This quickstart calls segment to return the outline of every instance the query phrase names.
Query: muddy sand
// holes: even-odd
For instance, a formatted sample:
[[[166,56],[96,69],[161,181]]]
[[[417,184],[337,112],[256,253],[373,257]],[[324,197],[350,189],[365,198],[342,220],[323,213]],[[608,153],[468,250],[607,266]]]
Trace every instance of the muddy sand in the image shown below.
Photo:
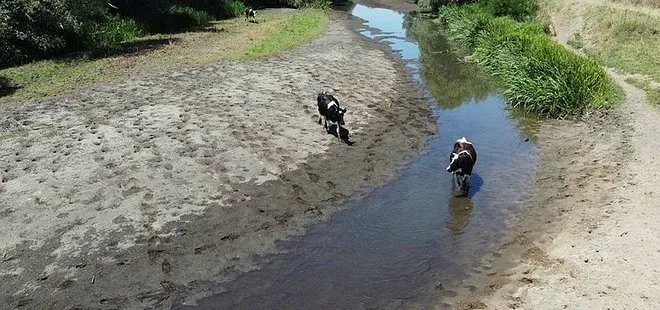
[[[91,87],[50,99],[16,102],[0,107],[0,125],[3,131],[0,141],[0,249],[2,250],[0,308],[62,309],[79,307],[99,309],[165,307],[175,302],[193,303],[196,298],[223,291],[223,285],[241,273],[257,268],[258,256],[278,252],[274,242],[303,232],[308,225],[329,218],[358,188],[365,192],[392,177],[405,159],[423,149],[427,137],[436,131],[428,102],[415,83],[408,80],[402,65],[382,46],[371,44],[352,31],[356,21],[345,14],[332,14],[327,31],[314,42],[270,59],[222,62],[175,72],[147,72],[117,84]],[[320,90],[331,90],[348,110],[346,120],[352,147],[336,139],[317,124],[316,95]]]

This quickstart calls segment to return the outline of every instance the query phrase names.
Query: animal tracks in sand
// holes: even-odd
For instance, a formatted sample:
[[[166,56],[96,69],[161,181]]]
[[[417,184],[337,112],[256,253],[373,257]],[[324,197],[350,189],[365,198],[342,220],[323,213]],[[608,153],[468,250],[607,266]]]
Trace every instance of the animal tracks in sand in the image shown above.
[[[2,107],[0,125],[4,131],[0,144],[0,213],[2,217],[0,244],[16,258],[2,264],[2,269],[23,270],[13,277],[6,277],[0,308],[24,305],[32,308],[47,305],[60,308],[72,306],[72,296],[86,306],[144,307],[164,300],[186,285],[191,291],[219,288],[210,284],[227,278],[226,272],[253,268],[252,254],[275,252],[274,241],[299,232],[305,223],[332,214],[323,207],[345,199],[366,180],[381,180],[411,151],[396,141],[410,133],[422,137],[435,127],[425,100],[417,100],[418,94],[383,50],[364,43],[341,22],[330,23],[327,34],[308,45],[282,55],[277,59],[220,62],[209,66],[161,74],[146,74],[116,85],[99,86],[55,98],[19,102]],[[346,148],[316,123],[316,94],[321,90],[332,91],[348,110],[345,123],[358,143],[350,152],[369,162],[351,161],[348,152],[334,152]],[[380,109],[381,103],[398,97],[392,110]],[[374,155],[364,156],[362,144],[374,148]],[[343,163],[340,169],[327,169],[335,159]],[[384,143],[372,141],[388,129]],[[63,291],[62,298],[48,297],[53,290]],[[413,121],[398,129],[402,116]],[[88,267],[71,268],[71,262],[82,262]],[[339,48],[344,44],[354,46],[351,50]]]

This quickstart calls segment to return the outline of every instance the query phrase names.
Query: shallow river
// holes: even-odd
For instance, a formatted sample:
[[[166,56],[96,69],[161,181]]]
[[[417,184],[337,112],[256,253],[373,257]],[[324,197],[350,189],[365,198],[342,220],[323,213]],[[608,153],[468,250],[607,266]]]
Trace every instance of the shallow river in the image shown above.
[[[430,141],[426,152],[412,160],[393,181],[362,199],[349,202],[346,209],[327,222],[311,228],[308,234],[279,244],[284,253],[260,270],[244,274],[229,285],[228,292],[200,300],[198,308],[206,309],[320,309],[425,307],[429,305],[441,305],[443,297],[452,295],[468,272],[487,272],[478,259],[492,250],[507,230],[507,223],[528,196],[536,162],[536,156],[533,140],[527,140],[533,130],[533,122],[514,115],[502,99],[496,83],[473,66],[466,64],[450,51],[448,44],[431,21],[385,9],[355,5],[348,8],[351,14],[364,20],[364,26],[356,30],[370,39],[386,43],[406,62],[412,79],[420,80],[436,101],[433,108],[437,121],[437,136]],[[444,171],[454,141],[463,136],[475,143],[478,159],[471,181],[469,198],[453,198],[451,175]]]

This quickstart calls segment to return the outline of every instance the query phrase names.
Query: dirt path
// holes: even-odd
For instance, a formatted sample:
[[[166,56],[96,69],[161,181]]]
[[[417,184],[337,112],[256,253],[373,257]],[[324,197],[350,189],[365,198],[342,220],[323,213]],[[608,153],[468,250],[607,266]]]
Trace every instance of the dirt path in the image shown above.
[[[453,301],[462,309],[480,305],[493,309],[652,309],[660,307],[660,270],[656,265],[660,258],[660,235],[657,230],[657,224],[660,219],[660,194],[657,189],[660,169],[657,158],[660,113],[644,103],[642,91],[617,81],[625,87],[628,98],[625,105],[615,110],[588,116],[578,122],[551,122],[542,128],[539,146],[541,157],[536,187],[527,210],[517,219],[511,236],[498,252],[483,259],[484,274],[477,274],[465,284],[480,287],[477,292],[464,292]]]
[[[657,185],[660,180],[660,121],[660,111],[645,103],[644,92],[626,83],[624,77],[612,70],[608,70],[611,77],[624,90],[626,101],[614,110],[595,113],[577,121],[550,121],[540,130],[539,147],[540,160],[535,189],[527,209],[516,219],[512,234],[498,252],[483,259],[482,274],[474,274],[466,284],[480,288],[475,292],[464,291],[452,301],[460,309],[482,308],[501,309],[660,309],[660,268],[656,265],[660,260],[660,232],[656,229],[660,219],[660,192]],[[553,17],[558,41],[566,46],[566,40],[581,28],[580,15],[586,3],[569,8],[578,18]]]
[[[273,59],[239,62],[222,62],[156,76],[145,74],[122,83],[80,91],[52,99],[17,103],[2,107],[0,123],[4,131],[0,140],[0,215],[0,246],[2,250],[0,308],[124,308],[165,307],[174,301],[187,300],[221,291],[222,284],[244,271],[256,268],[255,254],[276,253],[275,241],[303,232],[306,225],[323,220],[338,210],[338,204],[359,188],[379,185],[393,175],[403,160],[422,149],[427,136],[436,131],[427,101],[407,78],[401,66],[383,47],[372,45],[351,31],[355,21],[344,14],[334,14],[326,34],[312,43]],[[316,123],[315,94],[322,89],[333,91],[348,110],[346,120],[354,146],[348,146],[327,133]]]

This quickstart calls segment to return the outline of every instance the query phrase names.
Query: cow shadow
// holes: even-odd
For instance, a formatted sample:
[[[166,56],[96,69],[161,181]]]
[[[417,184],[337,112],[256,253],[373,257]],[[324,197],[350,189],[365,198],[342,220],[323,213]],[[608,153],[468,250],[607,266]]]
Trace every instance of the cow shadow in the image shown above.
[[[479,192],[484,183],[484,181],[478,173],[473,173],[470,178],[469,183],[469,187],[468,198],[472,198],[475,194]]]
[[[348,129],[343,127],[339,127],[339,136],[338,138],[348,145],[351,146],[355,144],[354,142],[350,141],[349,134],[350,136],[350,132]],[[330,124],[328,128],[327,133],[331,134],[336,137],[337,137],[337,132],[336,127],[337,129],[337,124]]]

